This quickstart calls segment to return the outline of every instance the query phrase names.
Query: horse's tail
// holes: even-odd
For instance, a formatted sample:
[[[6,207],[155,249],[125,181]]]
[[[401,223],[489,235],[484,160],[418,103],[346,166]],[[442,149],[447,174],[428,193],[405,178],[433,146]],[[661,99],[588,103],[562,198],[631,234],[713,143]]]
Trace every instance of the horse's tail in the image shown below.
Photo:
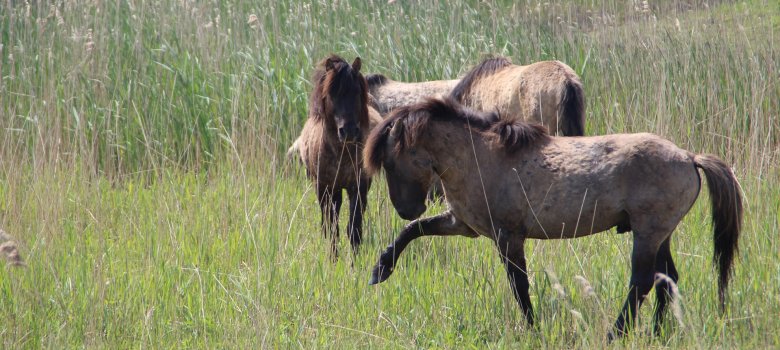
[[[559,123],[559,129],[564,136],[583,136],[585,125],[585,101],[584,92],[580,80],[570,76],[565,83],[566,84],[561,104],[561,112]]]
[[[734,257],[738,249],[738,241],[742,223],[743,211],[742,196],[739,184],[734,174],[726,163],[713,155],[695,155],[693,160],[696,167],[702,169],[707,179],[712,205],[712,217],[714,229],[714,263],[718,266],[719,280],[718,294],[721,311],[725,309],[725,295],[729,282]]]
[[[301,137],[299,136],[288,149],[286,153],[286,157],[287,162],[292,163],[299,164],[297,163],[302,163],[302,159],[300,155],[300,147]]]

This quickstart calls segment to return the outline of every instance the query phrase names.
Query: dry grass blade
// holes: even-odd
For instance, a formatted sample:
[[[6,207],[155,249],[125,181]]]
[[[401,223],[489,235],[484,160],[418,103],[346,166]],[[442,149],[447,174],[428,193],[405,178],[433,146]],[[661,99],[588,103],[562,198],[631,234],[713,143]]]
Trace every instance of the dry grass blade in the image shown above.
[[[13,266],[26,266],[18,251],[17,243],[13,239],[13,237],[6,233],[4,230],[0,229],[0,255],[7,260],[8,265]]]
[[[584,277],[580,275],[576,275],[574,278],[577,283],[579,284],[582,291],[585,296],[590,297],[594,297],[596,296],[594,288],[592,286],[588,280]]]

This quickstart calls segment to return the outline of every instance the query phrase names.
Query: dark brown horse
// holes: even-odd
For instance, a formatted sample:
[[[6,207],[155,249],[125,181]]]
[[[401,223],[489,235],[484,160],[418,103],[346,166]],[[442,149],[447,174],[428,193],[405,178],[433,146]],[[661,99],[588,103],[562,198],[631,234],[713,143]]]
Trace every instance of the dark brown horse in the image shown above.
[[[702,169],[709,185],[714,228],[714,259],[719,271],[719,302],[723,309],[732,264],[741,227],[742,205],[739,185],[729,166],[715,156],[692,154],[653,134],[626,134],[591,137],[550,137],[542,126],[520,122],[495,121],[496,117],[464,109],[454,101],[431,100],[398,110],[371,132],[364,151],[367,171],[372,174],[384,167],[392,203],[401,217],[411,220],[425,212],[425,197],[433,175],[440,175],[450,210],[444,214],[412,221],[382,254],[373,271],[370,284],[380,283],[390,276],[401,253],[412,240],[425,235],[462,235],[470,237],[486,236],[494,241],[505,264],[512,289],[529,323],[534,323],[523,246],[526,239],[559,239],[580,237],[616,228],[618,232],[634,231],[629,293],[614,328],[621,336],[635,317],[637,309],[653,286],[655,273],[665,273],[676,283],[678,276],[670,250],[670,235],[698,197],[701,184],[698,169]],[[656,328],[660,325],[669,297],[669,285],[662,281],[656,288],[658,307],[655,314]]]
[[[362,169],[362,149],[364,141],[369,132],[381,119],[376,111],[368,108],[367,84],[360,71],[361,59],[357,57],[351,65],[339,57],[334,55],[325,59],[318,64],[312,80],[314,87],[310,97],[308,118],[296,143],[300,157],[305,165],[308,177],[314,182],[322,216],[322,230],[326,237],[330,234],[333,258],[337,257],[338,220],[339,212],[342,201],[342,191],[346,190],[350,200],[349,211],[350,216],[347,229],[353,251],[357,249],[362,240],[362,220],[366,205],[366,198],[371,182],[370,178]]]

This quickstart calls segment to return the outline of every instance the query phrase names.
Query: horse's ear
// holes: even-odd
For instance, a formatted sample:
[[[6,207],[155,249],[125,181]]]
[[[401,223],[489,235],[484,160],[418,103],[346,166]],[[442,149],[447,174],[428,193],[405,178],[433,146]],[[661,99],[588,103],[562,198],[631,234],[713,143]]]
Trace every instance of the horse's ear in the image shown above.
[[[335,58],[331,57],[330,57],[326,59],[325,66],[326,70],[331,71],[329,70],[333,70],[337,61]]]
[[[393,137],[394,139],[398,139],[398,137],[402,135],[403,131],[403,127],[401,122],[399,120],[388,125],[389,133],[389,135]]]
[[[361,58],[360,57],[356,57],[352,64],[352,68],[357,72],[359,72],[361,68],[362,64]]]
[[[488,120],[486,120],[490,123],[494,123],[500,120],[501,120],[501,115],[497,108],[491,112],[488,113]]]

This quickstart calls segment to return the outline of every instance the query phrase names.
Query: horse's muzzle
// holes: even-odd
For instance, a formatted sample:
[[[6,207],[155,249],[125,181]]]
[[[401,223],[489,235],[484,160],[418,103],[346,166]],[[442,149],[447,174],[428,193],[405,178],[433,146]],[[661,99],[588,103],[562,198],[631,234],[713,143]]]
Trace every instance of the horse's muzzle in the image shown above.
[[[360,136],[360,130],[357,126],[353,125],[346,125],[348,126],[338,127],[338,135],[339,141],[344,142],[355,142],[359,140]]]

